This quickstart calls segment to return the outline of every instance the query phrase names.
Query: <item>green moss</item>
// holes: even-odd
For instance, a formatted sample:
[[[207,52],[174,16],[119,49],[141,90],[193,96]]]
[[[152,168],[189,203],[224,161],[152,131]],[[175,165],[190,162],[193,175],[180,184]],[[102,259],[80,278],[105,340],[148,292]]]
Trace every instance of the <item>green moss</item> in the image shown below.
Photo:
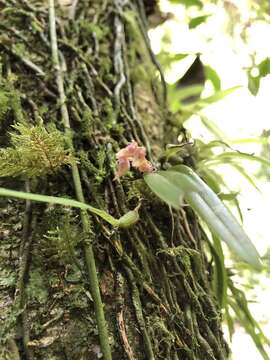
[[[109,27],[104,25],[100,26],[96,24],[89,22],[90,21],[81,20],[79,24],[80,25],[80,29],[83,33],[83,35],[87,37],[93,35],[94,33],[97,39],[98,40],[102,40],[110,31]]]
[[[149,84],[151,81],[151,73],[147,72],[147,69],[146,69],[144,64],[139,64],[133,68],[131,68],[130,75],[131,80],[135,83],[142,82],[146,82]]]
[[[107,172],[107,170],[105,166],[105,162],[106,154],[104,148],[100,148],[97,152],[95,156],[95,163],[90,161],[89,156],[89,154],[83,151],[80,151],[78,155],[79,155],[80,162],[82,167],[90,174],[94,177],[96,185],[102,183],[106,176]]]
[[[15,76],[13,75],[9,75],[8,79],[3,78],[0,73],[0,120],[4,121],[6,116],[9,112],[13,112],[14,117],[19,121],[22,121],[23,115],[22,116],[22,111],[20,103],[20,95],[18,91],[14,88],[14,84],[17,80]]]
[[[14,177],[24,175],[31,177],[39,176],[54,173],[63,165],[71,164],[74,159],[65,147],[65,138],[62,133],[57,130],[55,126],[48,131],[42,124],[35,126],[31,126],[21,123],[19,123],[13,126],[15,131],[10,133],[12,146],[0,149],[0,176],[12,176]]]
[[[36,269],[31,272],[29,282],[27,288],[27,292],[29,299],[36,301],[40,304],[45,304],[48,298],[48,293],[45,279],[44,274],[41,269]]]

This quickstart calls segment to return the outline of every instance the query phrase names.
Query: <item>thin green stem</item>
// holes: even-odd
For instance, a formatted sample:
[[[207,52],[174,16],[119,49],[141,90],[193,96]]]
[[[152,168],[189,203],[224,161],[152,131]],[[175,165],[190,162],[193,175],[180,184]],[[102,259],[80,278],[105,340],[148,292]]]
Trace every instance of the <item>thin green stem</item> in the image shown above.
[[[84,241],[83,244],[85,259],[94,305],[98,329],[101,349],[105,360],[111,360],[112,358],[109,341],[108,331],[103,309],[103,304],[101,298],[93,249],[90,241]],[[49,0],[49,9],[50,31],[52,56],[52,60],[56,71],[58,90],[60,99],[62,120],[64,124],[66,133],[69,139],[69,146],[73,151],[73,144],[70,132],[70,124],[68,110],[66,104],[66,98],[64,88],[64,84],[62,72],[60,65],[58,52],[57,39],[55,15],[54,0]],[[75,162],[72,166],[72,176],[77,198],[81,202],[85,203],[78,167]],[[81,210],[81,218],[85,234],[91,234],[91,226],[86,210]]]
[[[18,304],[19,308],[21,312],[18,317],[18,323],[21,328],[23,349],[27,360],[33,360],[33,353],[31,349],[28,345],[29,339],[29,330],[27,322],[27,316],[26,312],[27,298],[26,288],[29,274],[30,263],[31,259],[31,252],[33,237],[33,231],[31,234],[31,228],[35,228],[34,224],[36,219],[32,220],[32,204],[30,200],[26,200],[25,211],[23,225],[22,239],[19,253],[20,257],[20,261],[19,274],[17,286],[16,291],[16,300]],[[29,180],[26,180],[26,191],[30,191],[30,185]]]

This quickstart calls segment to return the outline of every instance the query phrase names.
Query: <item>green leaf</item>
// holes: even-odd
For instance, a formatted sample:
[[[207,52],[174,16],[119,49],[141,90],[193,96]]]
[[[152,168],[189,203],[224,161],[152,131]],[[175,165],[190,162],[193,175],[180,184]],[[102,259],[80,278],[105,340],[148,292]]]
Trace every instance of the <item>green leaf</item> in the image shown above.
[[[227,187],[223,180],[222,176],[221,176],[215,171],[211,170],[208,168],[203,167],[203,170],[200,171],[200,174],[202,174],[202,177],[210,188],[216,193],[221,200],[227,200],[232,201],[236,208],[238,212],[241,222],[242,224],[243,222],[243,218],[242,213],[237,197],[238,193],[233,192],[235,193],[230,192],[230,194],[226,194],[226,195],[221,193],[220,185],[221,185],[227,188]]]
[[[260,76],[254,77],[250,74],[248,74],[248,88],[251,94],[255,96],[256,96],[259,90],[260,84]]]
[[[261,268],[261,263],[259,255],[255,247],[238,222],[229,210],[218,197],[203,181],[198,175],[189,168],[183,165],[179,165],[172,168],[173,171],[180,171],[180,173],[189,176],[197,187],[197,193],[191,192],[185,195],[185,200],[188,202],[207,224],[212,231],[225,242],[232,248],[239,257],[256,268]]]
[[[202,8],[203,4],[200,0],[169,0],[171,3],[176,4],[182,4],[186,6],[187,7],[193,6],[197,6],[201,8]]]
[[[233,192],[229,193],[223,193],[219,194],[219,197],[221,200],[230,201],[234,200],[238,195],[240,193],[236,192]]]
[[[165,172],[161,171],[158,172],[144,175],[144,179],[147,184],[154,193],[161,199],[174,208],[179,209],[183,199],[184,192],[180,187],[176,185],[171,183],[169,179],[166,178],[166,176],[164,177]]]
[[[225,186],[224,182],[221,176],[215,172],[211,170],[204,168],[200,173],[201,176],[211,189],[217,194],[219,194],[221,191],[220,185],[221,185]]]
[[[174,95],[176,97],[177,101],[181,101],[187,98],[192,96],[196,96],[200,95],[204,87],[205,86],[199,85],[192,85],[190,86],[186,86],[182,88],[177,89],[175,86],[173,90],[171,90],[175,92]]]
[[[177,209],[180,207],[181,201],[184,195],[185,199],[194,210],[205,222],[213,233],[228,244],[240,258],[257,268],[261,267],[259,256],[256,249],[235,218],[218,197],[191,169],[183,165],[179,165],[169,169],[168,171],[161,171],[145,175],[145,180],[148,185],[161,199]]]
[[[259,324],[253,317],[249,309],[247,300],[244,292],[241,290],[235,287],[234,283],[229,279],[228,285],[232,293],[232,297],[228,301],[229,305],[234,311],[241,324],[245,329],[247,333],[251,336],[257,348],[260,352],[264,360],[268,360],[270,359],[264,347],[266,344],[270,347],[270,342],[268,338],[264,334]]]
[[[84,203],[71,199],[59,197],[44,195],[12,190],[4,188],[0,188],[0,196],[7,197],[11,197],[26,200],[55,204],[72,207],[78,208],[82,210],[87,210],[102,218],[113,226],[116,227],[127,227],[126,220],[130,222],[130,219],[133,214],[130,214],[137,211],[136,209],[127,213],[127,214],[123,215],[120,219],[116,219],[106,212],[102,210],[96,208]],[[135,216],[138,214],[134,214]]]
[[[220,140],[224,140],[226,137],[225,135],[219,127],[212,121],[206,117],[200,114],[199,113],[200,119],[202,123],[216,138]]]
[[[191,29],[195,28],[207,20],[208,17],[212,15],[210,14],[206,15],[200,16],[194,18],[190,20],[189,25],[189,29]]]
[[[257,186],[254,180],[251,175],[248,174],[248,173],[242,166],[235,162],[230,162],[229,164],[233,166],[249,183],[259,192],[261,192],[259,188]]]
[[[212,160],[221,160],[240,159],[254,161],[258,162],[262,165],[269,167],[270,167],[270,161],[263,157],[245,153],[239,152],[235,151],[237,152],[225,152],[216,156],[212,159],[209,159],[209,163]],[[208,160],[203,163],[207,164],[208,162]]]
[[[189,56],[189,54],[179,53],[175,54],[171,54],[171,53],[165,51],[161,51],[157,56],[159,62],[164,70],[169,69],[174,62],[180,61]]]
[[[205,65],[204,68],[205,75],[208,80],[211,81],[212,84],[215,90],[216,91],[220,91],[221,87],[221,82],[219,77],[216,71],[211,67],[207,65]]]
[[[258,66],[261,78],[262,77],[263,77],[269,74],[270,74],[270,59],[269,57],[265,59],[258,65]]]
[[[229,307],[228,304],[225,308],[225,314],[224,312],[225,318],[227,325],[228,328],[230,341],[232,341],[232,337],[234,333],[235,330],[234,325],[234,320],[231,315],[229,311]]]
[[[171,99],[170,107],[172,112],[177,112],[175,111],[181,110],[183,114],[187,113],[189,118],[191,116],[195,114],[196,114],[200,116],[203,123],[210,121],[200,113],[201,110],[210,105],[223,99],[234,92],[235,91],[240,88],[240,86],[236,86],[225,90],[222,90],[218,91],[211,96],[197,100],[187,105],[182,105],[184,104],[179,103],[179,98],[178,100],[177,95],[173,94],[173,91],[171,91],[174,97],[173,102]],[[214,125],[212,125],[212,128],[214,128]]]
[[[255,137],[251,138],[247,138],[235,139],[230,139],[230,143],[233,144],[240,144],[253,143],[264,144],[268,144],[268,139],[265,137]]]
[[[200,168],[204,169],[207,162],[207,166],[208,168],[211,166],[222,164],[230,165],[231,166],[241,174],[250,184],[252,186],[258,191],[261,192],[259,188],[257,186],[252,176],[246,171],[244,167],[240,165],[236,155],[240,152],[235,151],[235,153],[236,159],[233,159],[233,157],[229,155],[229,157],[223,156],[223,155],[227,153],[222,154],[222,156],[220,159],[219,155],[212,157],[213,160],[211,160],[211,155],[210,157],[208,153],[209,163],[208,160],[201,160],[203,161],[198,163],[199,167]],[[210,146],[214,147],[216,142],[218,145],[218,142],[214,141],[209,143],[209,144],[204,147],[207,149],[209,145]],[[208,156],[204,156],[203,149],[202,152],[203,153],[202,158],[206,158]],[[246,155],[251,156],[248,154],[240,153]],[[227,152],[230,153],[232,152]]]
[[[200,102],[203,103],[208,104],[206,105],[212,104],[223,99],[234,92],[240,88],[242,87],[240,86],[236,86],[229,88],[225,90],[221,90],[216,92],[212,95],[208,97],[200,99]]]
[[[219,238],[215,236],[213,236],[213,240],[214,246],[209,242],[210,249],[213,257],[214,259],[214,264],[213,285],[214,291],[219,304],[221,310],[227,306],[227,272],[225,267],[223,250]]]
[[[180,61],[187,57],[188,55],[189,57],[189,54],[179,53],[175,54],[168,54],[171,60],[175,62],[176,61]]]

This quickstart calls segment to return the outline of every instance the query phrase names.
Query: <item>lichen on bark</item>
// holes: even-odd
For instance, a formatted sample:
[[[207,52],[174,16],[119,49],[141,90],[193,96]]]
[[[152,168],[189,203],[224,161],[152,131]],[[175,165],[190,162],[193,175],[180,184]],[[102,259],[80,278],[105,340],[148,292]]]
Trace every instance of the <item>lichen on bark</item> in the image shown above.
[[[90,243],[94,250],[102,299],[109,335],[109,341],[113,359],[227,359],[228,351],[221,329],[221,316],[211,290],[211,269],[204,252],[204,236],[191,209],[172,211],[146,190],[138,172],[134,172],[120,180],[115,178],[116,164],[115,153],[133,140],[146,148],[148,157],[157,167],[166,141],[174,143],[180,130],[174,126],[166,106],[166,94],[159,67],[151,51],[147,36],[147,21],[142,1],[103,0],[99,1],[75,1],[56,7],[58,45],[66,99],[65,104],[70,120],[74,151],[86,201],[118,217],[136,206],[141,197],[140,221],[129,229],[114,229],[96,217],[89,218],[91,226],[88,232],[83,231],[79,213],[75,210],[34,204],[28,201],[1,200],[1,296],[1,358],[13,359],[19,353],[21,359],[97,359],[102,357],[92,295],[88,283],[82,246],[83,242]],[[1,147],[7,147],[7,139],[11,126],[23,120],[32,125],[53,123],[58,130],[64,132],[55,67],[52,61],[49,28],[48,6],[44,1],[0,0],[0,37],[1,85],[11,81],[20,103],[20,113],[16,102],[10,102],[1,94],[6,88],[0,88],[0,99],[6,108],[1,114]],[[76,194],[69,165],[64,165],[55,172],[31,179],[21,176],[14,180],[7,177],[0,180],[2,186],[45,194],[66,196],[74,198]]]

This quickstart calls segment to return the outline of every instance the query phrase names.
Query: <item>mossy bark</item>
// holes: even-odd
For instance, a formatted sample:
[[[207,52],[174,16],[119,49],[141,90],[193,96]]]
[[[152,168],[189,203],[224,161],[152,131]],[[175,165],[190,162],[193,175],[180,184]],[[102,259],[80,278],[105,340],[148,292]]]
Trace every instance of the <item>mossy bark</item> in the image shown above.
[[[142,198],[139,223],[126,230],[114,229],[96,217],[88,216],[88,231],[79,212],[57,206],[47,206],[15,200],[1,200],[1,296],[1,359],[98,359],[102,356],[97,324],[95,298],[87,270],[87,247],[93,249],[103,307],[107,324],[110,349],[113,359],[227,359],[228,351],[221,329],[221,316],[211,289],[211,267],[205,255],[205,237],[193,212],[186,207],[179,211],[172,211],[151,194],[144,184],[139,173],[130,174],[119,181],[115,177],[115,153],[133,139],[147,148],[147,156],[157,167],[161,166],[159,160],[166,143],[174,143],[181,132],[185,138],[184,129],[176,128],[166,105],[166,93],[158,65],[151,51],[147,36],[147,23],[143,2],[139,0],[74,1],[56,6],[57,43],[65,95],[64,102],[59,93],[59,82],[57,70],[51,54],[48,7],[44,1],[0,0],[0,45],[1,77],[0,102],[5,102],[6,108],[1,113],[1,146],[6,147],[11,124],[18,122],[54,124],[65,133],[67,126],[63,118],[63,104],[66,109],[70,123],[69,135],[72,139],[85,201],[118,217],[135,207]],[[34,192],[75,198],[78,194],[72,179],[71,167],[63,166],[59,172],[36,178],[1,178],[0,186]],[[184,159],[188,165],[195,165],[191,156]],[[9,91],[10,102],[1,94]]]

